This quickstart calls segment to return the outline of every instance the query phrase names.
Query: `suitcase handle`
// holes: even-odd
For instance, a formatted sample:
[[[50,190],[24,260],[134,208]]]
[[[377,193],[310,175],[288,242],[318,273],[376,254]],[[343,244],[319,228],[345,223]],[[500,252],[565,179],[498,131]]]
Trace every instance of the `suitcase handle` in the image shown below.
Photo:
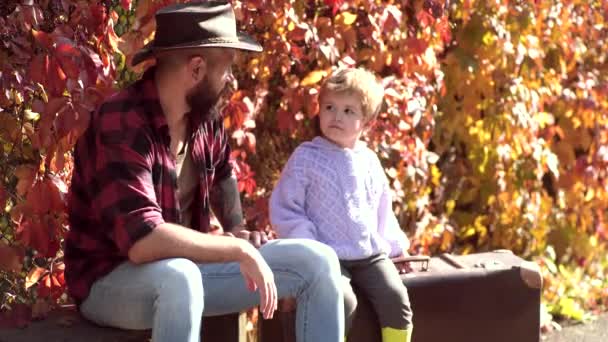
[[[467,266],[460,262],[452,255],[448,253],[444,253],[438,256],[447,263],[454,267],[458,269],[462,269],[467,268]]]
[[[417,256],[403,256],[394,258],[390,258],[392,262],[397,265],[402,264],[408,264],[418,262],[422,263],[421,267],[421,271],[425,271],[424,272],[428,271],[430,258],[429,256],[419,255],[415,255]]]

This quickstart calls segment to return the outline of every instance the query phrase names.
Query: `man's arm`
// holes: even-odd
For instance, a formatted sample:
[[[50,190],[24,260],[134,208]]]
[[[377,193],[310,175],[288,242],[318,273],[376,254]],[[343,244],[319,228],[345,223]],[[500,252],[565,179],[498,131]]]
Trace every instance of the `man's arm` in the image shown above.
[[[162,223],[157,226],[148,234],[134,243],[128,252],[128,256],[131,261],[138,264],[154,261],[162,259],[178,257],[185,258],[198,262],[223,262],[236,261],[240,262],[247,258],[251,252],[248,245],[245,241],[225,236],[218,236],[206,234],[171,223]]]
[[[226,232],[232,232],[239,229],[234,229],[237,227],[244,229],[243,225],[244,223],[242,208],[236,178],[231,176],[218,181],[213,187],[210,192],[210,202],[212,211],[222,226],[223,230]]]

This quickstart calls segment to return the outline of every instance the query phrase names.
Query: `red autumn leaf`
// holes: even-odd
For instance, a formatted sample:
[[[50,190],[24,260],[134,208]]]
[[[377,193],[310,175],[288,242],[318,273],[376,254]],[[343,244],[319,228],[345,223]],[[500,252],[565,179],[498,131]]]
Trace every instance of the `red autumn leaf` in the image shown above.
[[[402,13],[395,5],[390,5],[385,8],[380,21],[380,28],[385,32],[391,32],[396,29],[399,28],[402,20]]]
[[[36,169],[29,165],[21,165],[16,168],[15,172],[14,172],[18,179],[18,182],[16,187],[18,195],[23,196],[28,192],[35,180],[36,173]]]
[[[57,140],[61,139],[72,131],[77,127],[78,123],[78,114],[70,103],[68,103],[58,112],[54,122],[54,127],[56,134]]]
[[[290,112],[283,109],[279,109],[276,113],[277,119],[277,127],[280,131],[285,132],[292,132],[297,127],[297,123],[294,114]]]
[[[312,31],[311,33],[309,26],[306,24],[295,24],[294,22],[294,27],[293,29],[288,31],[287,36],[289,40],[294,42],[303,41],[307,38],[308,35],[312,35]]]
[[[268,201],[268,197],[260,197],[255,200],[254,204],[249,206],[245,209],[245,213],[247,222],[255,222],[255,227],[258,229],[264,229],[270,226],[269,217]]]
[[[38,218],[26,217],[18,226],[16,232],[17,239],[25,245],[34,249],[42,256],[47,257],[54,257],[59,249],[59,243],[56,238],[55,235],[56,230],[54,226],[56,222],[45,215],[42,221]]]
[[[61,68],[69,78],[77,79],[80,73],[80,68],[77,61],[81,56],[81,51],[76,48],[73,43],[68,41],[64,41],[57,46],[55,55]]]
[[[78,78],[80,74],[80,69],[78,65],[74,60],[72,57],[66,56],[58,56],[57,59],[61,68],[69,78],[74,79],[78,79]]]
[[[55,96],[59,96],[65,91],[67,81],[67,77],[65,73],[58,62],[56,58],[52,57],[50,60],[49,68],[48,81],[50,86],[48,90],[51,95]]]
[[[43,31],[32,30],[32,34],[34,37],[35,41],[41,45],[43,47],[48,50],[51,50],[53,46],[53,38],[50,34]]]
[[[96,84],[102,69],[103,69],[103,63],[99,55],[94,51],[88,47],[80,46],[80,48],[83,54],[89,84]]]
[[[130,10],[130,5],[131,7],[132,0],[120,0],[120,3],[123,9],[128,10]]]
[[[38,181],[29,191],[26,198],[26,202],[32,212],[39,215],[45,214],[49,212],[50,208],[50,203],[47,196],[48,196],[46,192],[47,188],[43,181]]]
[[[61,212],[65,210],[65,203],[67,191],[67,187],[63,181],[59,177],[55,176],[50,176],[44,180],[43,184],[47,195],[47,199],[50,203],[49,207],[52,211],[57,212]]]
[[[442,2],[438,0],[425,0],[423,7],[426,11],[436,19],[440,18],[442,16],[444,12],[444,8]]]
[[[31,60],[29,68],[29,77],[34,81],[42,84],[46,84],[47,75],[49,70],[49,56],[42,54],[38,54]]]
[[[1,241],[0,242],[0,270],[4,271],[13,272],[18,272],[22,270],[23,264],[22,265],[24,254],[23,256],[23,251],[15,247],[8,245]]]
[[[428,11],[425,10],[419,11],[416,17],[418,21],[418,22],[422,28],[425,28],[431,25],[435,20],[435,19]]]
[[[107,14],[106,7],[102,5],[89,5],[88,10],[86,24],[91,32],[95,32],[98,36],[99,35],[103,34],[103,26],[107,19]]]
[[[239,192],[243,192],[250,196],[253,195],[253,194],[255,190],[256,184],[255,180],[251,177],[246,177],[248,178],[243,178],[238,180],[238,188]]]
[[[442,40],[446,44],[450,42],[452,38],[450,25],[447,17],[443,17],[435,27],[439,34]]]
[[[427,49],[429,45],[430,44],[426,41],[413,37],[409,37],[406,42],[406,45],[414,55],[422,55]]]
[[[248,115],[248,110],[247,106],[243,103],[239,101],[240,102],[232,102],[228,105],[226,109],[226,113],[230,115],[231,120],[233,127],[233,129],[237,129],[243,126],[243,124]]]
[[[304,56],[302,49],[294,44],[291,44],[290,50],[291,54],[291,57],[295,60],[301,60]]]
[[[343,4],[344,0],[324,0],[324,3],[331,8],[332,12],[332,15],[334,15],[334,17],[341,6]]]

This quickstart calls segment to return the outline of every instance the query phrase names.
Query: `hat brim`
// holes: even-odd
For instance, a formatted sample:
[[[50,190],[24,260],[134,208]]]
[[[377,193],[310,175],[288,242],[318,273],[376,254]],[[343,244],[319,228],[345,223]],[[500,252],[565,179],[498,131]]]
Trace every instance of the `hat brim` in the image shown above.
[[[152,41],[147,44],[133,56],[131,64],[133,67],[148,59],[153,57],[155,52],[160,51],[197,48],[212,48],[214,47],[229,48],[248,51],[259,52],[263,51],[263,47],[250,36],[243,32],[238,32],[238,40],[231,42],[212,42],[196,43],[176,46],[164,47],[154,47],[154,41]]]

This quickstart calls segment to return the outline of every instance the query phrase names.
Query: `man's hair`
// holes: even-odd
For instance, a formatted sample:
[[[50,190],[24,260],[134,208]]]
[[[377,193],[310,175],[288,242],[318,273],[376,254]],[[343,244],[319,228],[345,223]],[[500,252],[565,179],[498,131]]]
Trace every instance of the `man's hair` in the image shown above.
[[[320,101],[329,92],[335,93],[350,92],[356,94],[360,99],[363,112],[363,117],[370,120],[375,118],[381,110],[384,94],[383,86],[379,83],[375,75],[371,72],[362,68],[348,68],[337,70],[325,81],[320,90]]]

